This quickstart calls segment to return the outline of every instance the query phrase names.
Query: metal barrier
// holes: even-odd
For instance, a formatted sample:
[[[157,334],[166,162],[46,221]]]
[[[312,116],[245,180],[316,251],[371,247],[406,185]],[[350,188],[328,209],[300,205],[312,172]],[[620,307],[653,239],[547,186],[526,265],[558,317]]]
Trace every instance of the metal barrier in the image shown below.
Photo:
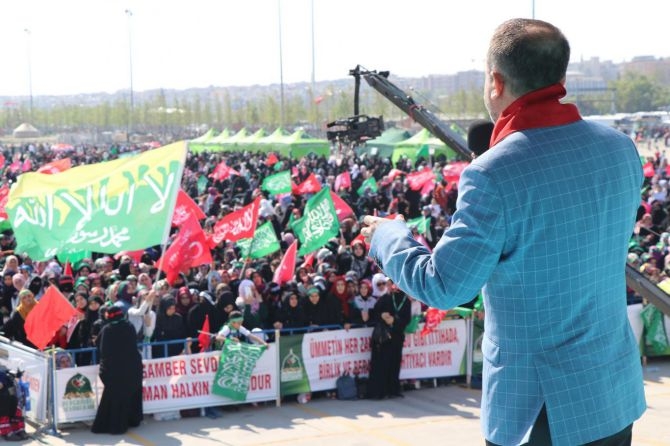
[[[366,377],[370,359],[370,338],[372,327],[343,329],[338,324],[330,326],[291,328],[253,333],[268,335],[270,348],[258,360],[249,381],[249,393],[244,401],[232,400],[210,393],[221,356],[215,351],[150,359],[152,349],[161,349],[166,356],[171,345],[182,344],[184,352],[188,342],[196,339],[184,339],[137,344],[137,348],[143,353],[143,396],[145,413],[275,400],[278,407],[283,396],[334,389],[336,379],[346,371],[358,371]],[[40,420],[56,436],[59,424],[94,419],[103,386],[98,375],[99,354],[94,347],[71,350],[52,351],[50,355],[25,349],[41,358],[48,386],[40,388],[49,414]],[[467,319],[445,320],[429,335],[424,337],[417,333],[406,335],[403,351],[403,367],[400,378],[414,380],[465,375],[470,383],[472,355],[471,324]],[[59,354],[68,354],[77,366],[62,368],[56,359]],[[81,355],[88,355],[86,360],[81,360]],[[89,359],[92,365],[83,365]]]

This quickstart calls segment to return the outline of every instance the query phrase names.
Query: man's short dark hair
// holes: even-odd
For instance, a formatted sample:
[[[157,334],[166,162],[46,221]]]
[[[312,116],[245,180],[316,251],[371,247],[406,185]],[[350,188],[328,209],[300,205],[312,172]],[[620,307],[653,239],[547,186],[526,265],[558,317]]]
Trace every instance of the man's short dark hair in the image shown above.
[[[568,41],[559,29],[549,23],[538,20],[517,18],[506,21],[497,28],[491,40],[487,57],[488,70],[493,69],[501,73],[511,93],[518,96],[562,81],[565,77],[570,56],[570,49]]]

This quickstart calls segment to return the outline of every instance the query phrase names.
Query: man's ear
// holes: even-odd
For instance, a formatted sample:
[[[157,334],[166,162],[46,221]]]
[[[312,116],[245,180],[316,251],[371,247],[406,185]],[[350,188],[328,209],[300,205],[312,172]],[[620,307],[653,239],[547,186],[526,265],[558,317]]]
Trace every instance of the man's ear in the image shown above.
[[[505,89],[505,82],[503,76],[498,72],[492,71],[490,75],[492,78],[492,86],[490,94],[492,99],[498,98],[502,97]]]

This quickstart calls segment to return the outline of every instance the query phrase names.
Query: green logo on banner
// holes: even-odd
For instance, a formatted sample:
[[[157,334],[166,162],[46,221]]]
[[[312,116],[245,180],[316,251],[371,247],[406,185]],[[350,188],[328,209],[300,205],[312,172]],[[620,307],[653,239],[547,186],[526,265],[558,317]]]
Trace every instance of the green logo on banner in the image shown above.
[[[282,336],[280,346],[280,391],[282,396],[311,392],[309,381],[304,366],[304,362],[302,358],[302,353],[303,334],[298,335]]]

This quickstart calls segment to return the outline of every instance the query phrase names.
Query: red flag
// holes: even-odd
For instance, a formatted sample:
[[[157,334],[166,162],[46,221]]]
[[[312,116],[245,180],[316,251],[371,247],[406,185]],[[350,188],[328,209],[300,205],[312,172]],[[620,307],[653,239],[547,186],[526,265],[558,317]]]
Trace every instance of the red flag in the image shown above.
[[[51,285],[40,300],[26,318],[24,327],[28,340],[34,344],[39,350],[43,350],[51,340],[56,332],[64,325],[76,314],[76,310],[60,292],[55,286]]]
[[[426,312],[425,317],[425,323],[423,328],[420,334],[422,337],[427,335],[440,325],[441,322],[444,318],[447,313],[447,310],[441,310],[434,308],[430,307]]]
[[[354,211],[342,198],[331,190],[330,193],[335,209],[338,219],[340,222],[346,218],[350,216],[354,215]]]
[[[316,254],[316,252],[313,252],[305,256],[303,264],[300,266],[313,266],[314,261]]]
[[[0,152],[0,168],[4,167],[4,165],[6,161],[5,157]]]
[[[56,160],[52,162],[45,164],[38,168],[37,173],[48,174],[56,174],[62,172],[71,168],[71,162],[70,158],[63,158],[65,159]]]
[[[186,271],[192,267],[212,263],[211,252],[209,248],[205,234],[196,218],[187,218],[180,228],[178,234],[173,242],[168,248],[159,262],[161,269],[165,272],[168,283],[172,284],[180,272]]]
[[[210,324],[208,315],[206,314],[205,320],[202,327],[201,332],[198,336],[198,341],[200,345],[200,350],[201,352],[205,351],[209,348],[211,339],[209,334],[210,330]]]
[[[206,218],[206,214],[202,210],[184,190],[180,188],[178,194],[174,211],[172,218],[172,226],[181,226],[187,218],[195,218],[196,220],[200,220]]]
[[[336,176],[334,186],[335,192],[337,192],[342,189],[346,189],[351,187],[351,181],[350,172],[346,171]]]
[[[324,97],[323,96],[319,96],[314,99],[315,104],[317,104],[317,105],[321,103],[324,99]]]
[[[65,264],[64,269],[63,275],[73,277],[73,272],[71,264],[68,259]]]
[[[259,196],[250,204],[237,211],[230,213],[220,220],[214,225],[214,231],[212,237],[212,242],[214,246],[219,244],[222,240],[236,241],[245,238],[252,238],[255,231],[261,199]]]
[[[24,161],[22,167],[22,172],[27,172],[31,170],[32,168],[32,162],[29,158],[25,160]]]
[[[297,250],[297,240],[296,238],[288,248],[283,257],[279,266],[275,272],[273,279],[273,282],[280,286],[289,281],[293,280],[295,273],[295,269]]]
[[[449,182],[458,183],[462,172],[470,163],[463,161],[459,161],[448,164],[443,168],[442,173],[444,179]]]
[[[22,165],[21,161],[17,159],[10,164],[9,169],[10,171],[14,172],[18,171],[22,171]]]
[[[432,193],[432,192],[435,187],[435,182],[433,181],[427,181],[422,187],[420,193],[423,196],[427,196]]]
[[[209,177],[222,181],[229,177],[231,174],[240,175],[237,171],[227,166],[225,160],[216,166],[213,172],[209,176]]]
[[[293,194],[300,195],[310,193],[315,193],[321,190],[321,185],[313,172],[305,180],[305,181],[296,186],[297,185],[293,185]]]
[[[278,162],[279,161],[276,155],[273,152],[269,154],[265,162],[266,165],[268,166],[272,166]]]
[[[9,190],[10,192],[9,186],[6,184],[0,188],[0,218],[8,219],[8,215],[5,210],[6,205],[8,200]]]
[[[654,166],[652,162],[647,162],[647,163],[643,165],[643,173],[644,177],[649,178],[653,177],[655,174],[655,170]]]
[[[435,175],[429,167],[425,167],[423,170],[411,173],[407,175],[407,179],[410,189],[417,191],[421,189],[426,182],[434,181]]]

